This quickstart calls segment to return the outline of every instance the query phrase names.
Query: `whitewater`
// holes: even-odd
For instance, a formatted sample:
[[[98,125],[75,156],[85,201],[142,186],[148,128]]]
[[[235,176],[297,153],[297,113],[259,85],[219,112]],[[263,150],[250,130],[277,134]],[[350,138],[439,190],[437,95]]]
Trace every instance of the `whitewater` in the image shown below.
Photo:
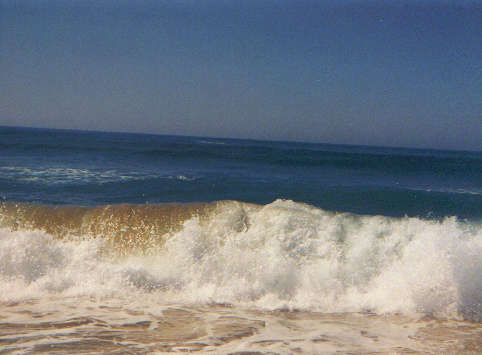
[[[481,293],[482,247],[481,228],[449,218],[439,222],[421,220],[416,218],[393,218],[330,213],[309,205],[288,201],[279,200],[264,206],[227,201],[195,206],[160,206],[152,206],[147,212],[145,207],[136,205],[108,206],[92,211],[84,211],[78,230],[70,227],[67,234],[62,207],[48,212],[51,217],[47,226],[30,230],[18,225],[22,218],[16,218],[16,230],[2,229],[0,268],[4,285],[1,295],[3,301],[56,295],[104,297],[134,294],[138,297],[156,297],[161,301],[177,300],[188,303],[229,303],[265,309],[299,309],[324,312],[396,312],[406,314],[426,313],[441,317],[481,320]],[[21,221],[26,226],[31,225],[42,211],[35,207],[30,220]],[[27,214],[27,206],[14,212]],[[165,233],[158,229],[162,222]],[[157,213],[157,220],[149,221]]]
[[[97,305],[116,303],[118,312],[133,306],[135,318],[127,315],[123,323],[138,323],[139,316],[160,308],[208,307],[195,312],[217,314],[216,306],[222,305],[229,310],[248,310],[269,314],[280,310],[320,315],[342,314],[346,317],[376,315],[407,317],[404,324],[411,324],[423,317],[440,320],[481,322],[481,300],[482,240],[480,227],[451,218],[440,221],[429,221],[416,218],[393,218],[328,212],[310,205],[283,200],[278,200],[264,206],[230,201],[222,201],[210,204],[145,206],[129,205],[76,209],[67,207],[3,206],[3,227],[0,231],[0,267],[2,287],[0,301],[7,309],[12,305],[38,303],[40,309],[54,301],[55,308],[72,307],[73,298],[83,318],[90,319],[93,299]],[[79,213],[79,223],[73,226],[64,216]],[[207,340],[201,348],[207,351],[212,346]],[[252,315],[246,319],[253,322]]]
[[[118,353],[209,353],[218,354],[451,353],[477,354],[482,350],[482,231],[480,185],[480,153],[417,151],[388,148],[353,147],[119,134],[108,133],[0,128],[0,352],[13,354]]]

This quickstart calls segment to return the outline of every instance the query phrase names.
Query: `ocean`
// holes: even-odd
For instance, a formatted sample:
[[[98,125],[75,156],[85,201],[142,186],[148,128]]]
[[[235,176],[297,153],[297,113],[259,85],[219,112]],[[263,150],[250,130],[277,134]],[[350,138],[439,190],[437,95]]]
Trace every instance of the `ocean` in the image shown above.
[[[482,347],[482,152],[449,151],[157,135],[6,127],[0,129],[0,353],[182,353],[193,352],[226,354],[361,353],[480,353]]]

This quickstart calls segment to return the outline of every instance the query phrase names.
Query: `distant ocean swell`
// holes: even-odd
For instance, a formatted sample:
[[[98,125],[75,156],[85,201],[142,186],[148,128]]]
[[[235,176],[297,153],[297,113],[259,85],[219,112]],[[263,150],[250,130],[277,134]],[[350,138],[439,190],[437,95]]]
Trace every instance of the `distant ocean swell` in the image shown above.
[[[459,153],[455,157],[453,152],[437,156],[428,151],[424,154],[411,152],[403,154],[397,153],[395,149],[391,152],[388,147],[384,154],[376,153],[320,150],[320,147],[311,148],[299,148],[255,145],[246,146],[240,143],[236,144],[223,142],[205,142],[201,141],[164,143],[159,146],[153,146],[142,144],[135,145],[127,141],[122,144],[107,144],[90,146],[82,141],[77,143],[72,141],[51,143],[42,142],[38,143],[25,143],[20,146],[13,140],[10,144],[0,142],[0,149],[6,153],[23,154],[36,154],[40,153],[61,155],[94,153],[109,155],[116,157],[158,160],[159,159],[216,160],[233,161],[250,164],[259,162],[264,165],[298,167],[327,167],[383,171],[389,173],[419,174],[424,172],[435,173],[440,177],[473,175],[480,176],[480,156],[478,152],[471,152]],[[220,149],[219,145],[227,145]]]
[[[6,203],[0,204],[0,302],[7,302],[45,296],[77,296],[108,297],[112,295],[153,298],[163,302],[208,303],[229,303],[271,309],[278,308],[301,309],[329,312],[373,311],[378,313],[399,312],[404,314],[425,313],[438,317],[459,318],[482,321],[482,231],[480,223],[447,218],[442,220],[369,216],[329,212],[309,205],[286,200],[277,200],[264,206],[233,201],[223,201],[196,204],[112,205],[94,207],[54,206]]]

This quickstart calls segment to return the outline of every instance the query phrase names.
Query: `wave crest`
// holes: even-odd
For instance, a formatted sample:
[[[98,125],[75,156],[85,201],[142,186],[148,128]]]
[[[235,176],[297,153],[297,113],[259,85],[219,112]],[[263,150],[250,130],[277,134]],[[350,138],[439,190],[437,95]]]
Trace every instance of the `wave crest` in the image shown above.
[[[7,285],[1,297],[5,299],[15,298],[15,282],[23,282],[22,294],[44,293],[93,294],[118,293],[185,302],[210,302],[229,303],[273,309],[278,308],[305,309],[327,312],[356,312],[368,310],[381,313],[392,312],[432,314],[436,316],[482,320],[480,271],[482,267],[482,235],[480,225],[449,218],[441,221],[412,218],[393,218],[328,212],[312,206],[291,201],[278,200],[265,206],[226,201],[205,204],[127,205],[92,207],[56,207],[4,204],[0,213],[4,229],[0,234],[0,279]],[[105,249],[115,249],[123,258],[113,258],[105,253]],[[30,229],[39,229],[45,232],[35,232]],[[27,255],[44,255],[31,258]]]

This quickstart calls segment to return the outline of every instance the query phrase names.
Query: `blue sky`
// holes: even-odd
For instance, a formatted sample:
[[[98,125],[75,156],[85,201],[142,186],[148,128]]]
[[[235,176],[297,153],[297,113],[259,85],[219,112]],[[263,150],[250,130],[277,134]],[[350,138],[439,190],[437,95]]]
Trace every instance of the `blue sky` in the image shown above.
[[[26,126],[262,139],[308,141],[314,142],[482,150],[482,4],[477,1],[392,1],[176,0],[166,1],[142,0],[92,1],[28,0],[24,1],[0,0],[0,125]]]

